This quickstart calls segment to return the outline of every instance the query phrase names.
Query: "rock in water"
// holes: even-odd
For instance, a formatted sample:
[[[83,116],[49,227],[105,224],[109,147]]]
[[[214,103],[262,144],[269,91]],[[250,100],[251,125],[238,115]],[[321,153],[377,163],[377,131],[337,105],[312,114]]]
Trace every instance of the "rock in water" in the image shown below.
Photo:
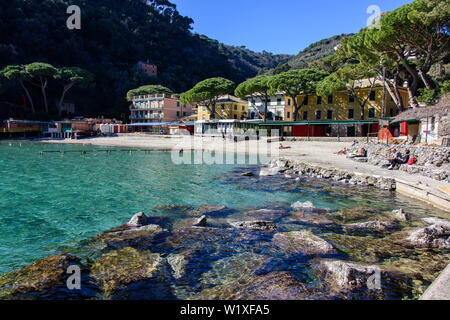
[[[281,169],[276,167],[274,168],[270,168],[262,167],[260,171],[259,176],[263,177],[268,176],[274,176],[278,174],[282,171]]]
[[[325,279],[328,283],[328,285],[338,291],[343,290],[353,290],[353,289],[365,287],[372,290],[381,290],[381,270],[375,266],[366,266],[335,260],[322,260],[319,265],[319,269],[323,272]]]
[[[80,266],[80,259],[68,254],[61,254],[36,261],[31,265],[22,267],[19,271],[10,272],[0,276],[0,299],[24,299],[28,300],[33,299],[62,299],[67,298],[78,299],[83,298],[81,290],[68,290],[66,281],[70,275],[67,272],[68,268],[73,265]],[[81,284],[86,286],[86,282]]]
[[[253,177],[254,175],[254,173],[252,172],[243,172],[245,173],[241,173],[240,176],[249,177]]]
[[[290,232],[284,233],[279,233],[275,234],[272,241],[288,255],[294,255],[298,254],[307,255],[325,255],[337,253],[331,244],[324,240],[316,236],[312,232],[306,231],[294,231]]]
[[[134,215],[127,224],[128,225],[131,227],[139,227],[143,226],[147,223],[148,217],[143,213],[145,212],[139,212]]]
[[[253,218],[264,220],[275,220],[280,219],[288,215],[288,214],[287,210],[279,208],[269,208],[267,209],[261,209],[248,211],[244,213],[244,215]]]
[[[146,251],[139,251],[132,248],[128,247],[119,250],[108,252],[95,261],[91,268],[91,276],[98,284],[103,294],[102,298],[106,299],[121,300],[152,300],[171,299],[172,297],[169,283],[167,278],[166,261],[159,254]]]
[[[115,249],[119,249],[132,246],[144,249],[151,246],[155,237],[165,231],[164,229],[157,225],[147,225],[145,226],[132,228],[127,225],[112,229],[106,232],[95,237],[93,241],[99,241],[105,244],[109,247]]]
[[[200,218],[196,219],[196,220],[193,225],[195,227],[206,227],[207,223],[207,219],[205,215],[201,216]]]
[[[444,224],[438,225],[435,224],[428,227],[411,232],[407,240],[412,243],[419,246],[434,248],[443,248],[450,249],[450,227]]]
[[[230,225],[238,229],[246,229],[262,231],[269,230],[269,231],[274,230],[276,230],[276,224],[270,221],[239,221],[237,222],[230,222]]]
[[[315,207],[312,202],[309,201],[305,202],[298,201],[291,205],[291,208],[298,211],[302,211],[316,213],[323,213],[327,212],[327,210],[318,208]]]
[[[372,232],[377,233],[377,232],[381,233],[388,232],[392,230],[396,230],[400,227],[398,222],[396,221],[368,221],[368,222],[349,224],[347,224],[343,226],[345,230],[359,232]]]
[[[403,209],[398,209],[400,210],[396,210],[392,211],[392,212],[396,219],[403,221],[408,221],[410,218],[409,214],[405,213]]]

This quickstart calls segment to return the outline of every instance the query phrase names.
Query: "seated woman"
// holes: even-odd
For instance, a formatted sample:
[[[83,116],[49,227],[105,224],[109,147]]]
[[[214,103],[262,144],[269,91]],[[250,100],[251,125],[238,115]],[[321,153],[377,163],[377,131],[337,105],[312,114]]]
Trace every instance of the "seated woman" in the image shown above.
[[[406,150],[405,153],[405,155],[401,155],[401,154],[402,153],[398,152],[393,153],[395,154],[394,158],[389,160],[390,166],[388,169],[388,170],[392,170],[397,166],[399,166],[408,163],[408,162],[410,158],[410,150]]]
[[[292,147],[288,146],[283,146],[283,144],[280,144],[280,145],[279,149],[283,150],[285,149],[289,149]]]
[[[349,155],[348,158],[363,158],[367,157],[367,150],[366,152],[365,148],[361,148],[361,149],[358,153],[358,151],[353,152],[353,154]]]

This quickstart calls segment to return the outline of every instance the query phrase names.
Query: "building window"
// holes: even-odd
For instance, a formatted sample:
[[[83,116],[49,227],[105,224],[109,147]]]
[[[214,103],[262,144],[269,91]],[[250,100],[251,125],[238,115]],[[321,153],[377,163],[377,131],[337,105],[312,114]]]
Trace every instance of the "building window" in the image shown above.
[[[328,104],[333,104],[333,95],[329,95],[331,96],[328,96]]]
[[[305,111],[303,113],[303,120],[306,121],[308,120],[308,113],[309,112]]]
[[[371,107],[373,108],[369,108],[369,113],[368,117],[371,118],[375,118],[375,108]]]
[[[269,105],[271,103],[271,99],[268,99],[267,102]]]
[[[225,105],[223,103],[221,106],[222,111],[223,110],[225,109]]]
[[[304,104],[306,107],[309,103],[309,98],[310,97],[306,96],[304,98]]]
[[[322,115],[320,110],[319,110],[317,111],[316,112],[316,120],[321,120],[321,115]]]
[[[348,116],[349,119],[353,119],[354,117],[354,109],[349,109]]]
[[[332,110],[328,110],[327,113],[327,118],[328,120],[332,120],[333,116],[333,111]]]
[[[355,99],[353,95],[349,95],[349,102],[351,103],[355,102]]]
[[[245,106],[242,106],[242,111],[245,111]]]
[[[180,115],[180,112],[178,110],[176,113],[177,117],[181,116]]]
[[[177,107],[180,107],[180,102],[177,102]]]
[[[186,112],[183,112],[183,116],[185,117],[187,115]]]
[[[317,96],[317,105],[321,105],[322,103],[322,97],[321,96]]]
[[[291,104],[291,99],[288,99],[288,106],[292,105]]]
[[[280,98],[278,99],[277,100],[277,105],[281,105],[282,101],[282,99]]]
[[[234,105],[234,110],[237,111],[238,107],[237,105]]]
[[[290,116],[290,112],[287,112],[287,117],[289,120]]]
[[[371,91],[370,94],[370,101],[375,101],[376,99],[376,92],[375,91]]]
[[[206,116],[204,114],[202,117],[202,120],[206,120]]]
[[[203,111],[205,112],[206,111],[206,107],[203,107]]]
[[[237,115],[235,113],[234,115],[234,119],[237,119]]]

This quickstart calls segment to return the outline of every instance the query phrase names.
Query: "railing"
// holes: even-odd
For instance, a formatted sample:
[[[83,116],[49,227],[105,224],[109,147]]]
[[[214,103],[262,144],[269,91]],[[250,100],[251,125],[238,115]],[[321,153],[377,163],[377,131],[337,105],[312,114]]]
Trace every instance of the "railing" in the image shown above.
[[[180,98],[180,96],[175,94],[170,94],[172,95],[166,94],[150,94],[148,95],[141,95],[133,97],[133,101],[141,100],[154,99],[160,99],[167,98],[179,100]]]

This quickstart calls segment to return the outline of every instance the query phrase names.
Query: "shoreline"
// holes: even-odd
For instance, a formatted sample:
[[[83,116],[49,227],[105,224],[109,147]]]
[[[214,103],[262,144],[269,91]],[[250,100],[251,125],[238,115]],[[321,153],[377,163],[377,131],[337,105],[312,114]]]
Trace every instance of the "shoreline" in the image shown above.
[[[306,166],[318,168],[319,172],[312,172],[319,175],[321,171],[339,171],[366,179],[370,177],[377,180],[386,180],[390,179],[395,181],[395,186],[391,188],[402,194],[422,201],[450,213],[450,184],[419,175],[414,175],[400,171],[392,171],[366,163],[356,162],[339,155],[334,154],[344,148],[351,148],[352,142],[290,141],[283,141],[282,145],[290,149],[280,150],[278,141],[269,144],[272,152],[276,154],[267,158],[264,164],[277,159],[285,159]],[[81,140],[42,140],[38,142],[53,144],[66,144],[90,146],[135,148],[167,152],[185,146],[184,136],[159,136],[131,135],[125,134],[117,137],[101,138],[92,138]],[[196,141],[184,150],[201,150],[206,151],[217,150],[217,146],[225,148],[227,152],[233,152],[239,154],[258,154],[258,149],[247,145],[245,141],[236,143],[229,141],[224,142],[221,138],[212,138],[206,137]]]

